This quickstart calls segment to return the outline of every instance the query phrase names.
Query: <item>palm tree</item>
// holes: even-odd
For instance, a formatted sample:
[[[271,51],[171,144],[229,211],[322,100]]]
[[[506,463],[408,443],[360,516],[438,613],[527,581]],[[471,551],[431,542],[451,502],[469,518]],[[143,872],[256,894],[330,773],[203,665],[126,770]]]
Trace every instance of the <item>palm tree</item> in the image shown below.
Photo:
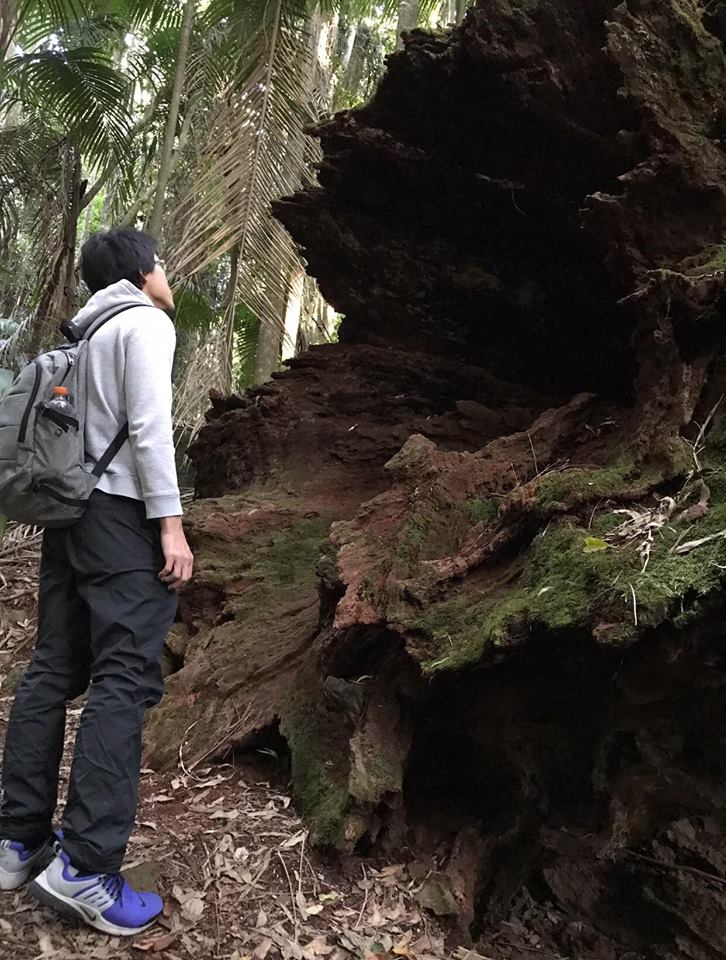
[[[303,131],[331,106],[332,88],[354,64],[357,78],[345,95],[348,104],[367,92],[363,77],[377,75],[386,43],[395,44],[398,0],[384,0],[383,12],[370,0],[79,0],[26,0],[14,6],[5,0],[0,21],[0,252],[13,250],[18,263],[28,263],[27,246],[44,266],[40,276],[19,275],[0,289],[7,302],[23,297],[35,307],[34,343],[49,337],[58,316],[70,309],[75,287],[74,261],[79,219],[85,232],[98,223],[124,222],[141,225],[161,234],[182,286],[180,325],[196,343],[194,328],[205,330],[205,347],[196,353],[207,374],[188,378],[198,391],[209,386],[232,390],[236,371],[254,369],[255,379],[265,379],[295,347],[301,323],[308,339],[325,335],[329,317],[288,235],[270,215],[270,201],[313,181],[318,146]],[[318,47],[332,48],[339,23],[345,24],[344,55],[330,64],[318,56]],[[387,24],[363,58],[356,56],[356,42],[377,19]],[[419,15],[426,19],[442,0],[421,0]],[[455,0],[446,0],[447,11],[457,9]]]

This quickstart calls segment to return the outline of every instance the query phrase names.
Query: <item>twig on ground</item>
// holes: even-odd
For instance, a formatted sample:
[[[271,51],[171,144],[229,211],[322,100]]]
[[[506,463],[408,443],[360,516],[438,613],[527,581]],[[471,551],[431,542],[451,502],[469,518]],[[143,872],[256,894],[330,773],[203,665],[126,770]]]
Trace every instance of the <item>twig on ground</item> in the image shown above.
[[[364,881],[366,883],[364,901],[354,927],[355,930],[359,929],[368,903],[369,895],[369,889],[367,873],[364,864],[361,864],[361,868],[363,873]]]

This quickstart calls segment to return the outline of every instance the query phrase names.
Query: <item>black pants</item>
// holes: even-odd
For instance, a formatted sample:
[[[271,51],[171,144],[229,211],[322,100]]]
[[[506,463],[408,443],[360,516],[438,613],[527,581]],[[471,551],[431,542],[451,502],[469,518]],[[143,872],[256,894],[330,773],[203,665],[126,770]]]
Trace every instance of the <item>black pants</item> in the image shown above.
[[[64,846],[74,865],[85,872],[111,873],[119,871],[136,814],[141,753],[141,729],[145,709],[160,701],[164,689],[159,662],[163,644],[176,612],[177,598],[157,579],[163,564],[158,521],[146,521],[143,503],[95,491],[85,516],[70,528],[45,531],[41,561],[38,639],[33,659],[18,688],[7,731],[3,769],[3,802],[0,811],[0,838],[11,838],[32,849],[48,839],[57,801],[58,778],[66,721],[66,704],[90,688],[75,745],[67,803],[63,822]]]

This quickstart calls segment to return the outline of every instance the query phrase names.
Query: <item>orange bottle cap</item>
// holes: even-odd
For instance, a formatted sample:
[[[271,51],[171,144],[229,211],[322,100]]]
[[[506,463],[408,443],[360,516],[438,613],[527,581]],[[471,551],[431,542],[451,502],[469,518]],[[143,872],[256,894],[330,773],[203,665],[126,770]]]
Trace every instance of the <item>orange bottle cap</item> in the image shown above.
[[[68,388],[61,386],[54,386],[54,395],[59,396],[68,396],[69,392]]]

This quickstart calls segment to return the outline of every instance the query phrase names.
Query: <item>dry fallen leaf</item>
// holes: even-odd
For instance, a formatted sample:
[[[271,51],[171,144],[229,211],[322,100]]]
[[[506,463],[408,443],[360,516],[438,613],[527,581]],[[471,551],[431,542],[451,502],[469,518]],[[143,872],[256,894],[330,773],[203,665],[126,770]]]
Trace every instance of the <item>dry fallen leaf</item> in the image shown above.
[[[204,909],[204,901],[200,898],[196,897],[188,900],[182,905],[181,911],[184,918],[191,921],[196,921],[202,916]]]
[[[240,811],[237,809],[229,811],[217,811],[211,815],[210,820],[225,820],[230,821],[238,819],[240,815]]]
[[[334,951],[335,947],[333,945],[329,945],[325,937],[319,935],[309,942],[304,948],[305,952],[317,956],[327,956]]]
[[[159,935],[151,936],[138,941],[134,941],[133,946],[135,949],[146,952],[158,953],[168,948],[178,937],[178,933],[174,932],[169,932]]]
[[[53,955],[55,951],[50,935],[44,932],[39,932],[38,934],[39,948],[42,954],[49,955]]]
[[[258,944],[253,953],[253,957],[257,960],[264,960],[272,946],[273,942],[271,939],[266,937]]]
[[[301,830],[280,844],[280,849],[289,849],[302,843],[307,837],[307,830]]]

